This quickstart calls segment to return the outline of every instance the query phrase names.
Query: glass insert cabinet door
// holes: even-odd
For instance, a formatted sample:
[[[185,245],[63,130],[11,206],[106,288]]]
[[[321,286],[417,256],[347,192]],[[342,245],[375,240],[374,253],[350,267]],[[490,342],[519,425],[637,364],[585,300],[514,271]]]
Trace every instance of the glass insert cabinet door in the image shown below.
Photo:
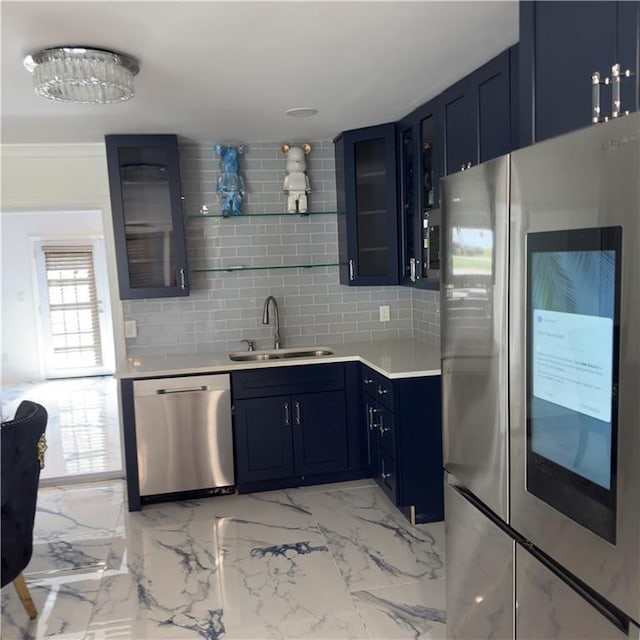
[[[398,284],[398,270],[395,124],[391,123],[342,133],[335,141],[336,161],[336,175],[341,272],[341,283],[351,285]]]
[[[435,115],[431,114],[420,121],[420,133],[421,183],[420,188],[421,194],[420,259],[417,270],[420,277],[438,283],[440,272],[440,215],[436,199],[438,195],[436,191],[437,175],[435,149],[436,144]]]
[[[121,299],[145,298],[189,295],[188,289],[184,230],[179,173],[177,137],[173,135],[105,136],[120,293]]]
[[[440,264],[439,221],[439,172],[438,151],[443,143],[438,139],[437,116],[437,101],[434,100],[421,107],[400,122],[398,132],[400,216],[400,284],[421,288],[439,289]]]

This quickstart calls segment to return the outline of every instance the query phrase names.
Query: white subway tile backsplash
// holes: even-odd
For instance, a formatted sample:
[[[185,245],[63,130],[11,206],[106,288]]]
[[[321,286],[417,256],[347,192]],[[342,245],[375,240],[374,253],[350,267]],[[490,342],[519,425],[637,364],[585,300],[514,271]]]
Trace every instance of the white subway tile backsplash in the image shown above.
[[[254,271],[192,272],[196,269],[289,264],[336,264],[338,259],[334,150],[332,140],[311,140],[312,151],[307,158],[312,192],[309,201],[311,211],[333,212],[317,216],[238,216],[227,219],[199,217],[201,205],[207,204],[211,214],[220,212],[215,191],[220,162],[211,143],[180,145],[180,158],[188,257],[191,270],[191,295],[185,299],[124,301],[124,319],[138,320],[139,338],[126,340],[128,355],[144,355],[242,350],[242,338],[256,340],[258,348],[273,347],[273,327],[262,325],[262,306],[267,295],[274,295],[279,304],[283,344],[290,346],[389,338],[412,337],[439,345],[439,292],[416,290],[400,287],[348,287],[339,285],[338,267]],[[244,213],[284,213],[287,200],[282,192],[286,159],[280,149],[281,143],[245,144],[245,152],[241,159],[241,171],[247,191],[242,204]],[[378,306],[388,304],[391,308],[391,321],[380,323]]]

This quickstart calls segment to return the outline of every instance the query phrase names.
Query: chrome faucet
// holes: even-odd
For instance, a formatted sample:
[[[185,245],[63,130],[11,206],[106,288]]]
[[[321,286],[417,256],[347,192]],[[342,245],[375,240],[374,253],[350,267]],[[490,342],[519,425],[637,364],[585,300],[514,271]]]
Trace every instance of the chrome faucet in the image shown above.
[[[274,349],[281,349],[280,336],[279,317],[277,300],[271,295],[266,298],[264,305],[262,323],[266,325],[270,323],[269,312],[269,303],[272,302],[274,310]]]
[[[246,339],[241,340],[241,342],[245,344],[246,342],[248,351],[254,351],[255,349],[255,341]]]

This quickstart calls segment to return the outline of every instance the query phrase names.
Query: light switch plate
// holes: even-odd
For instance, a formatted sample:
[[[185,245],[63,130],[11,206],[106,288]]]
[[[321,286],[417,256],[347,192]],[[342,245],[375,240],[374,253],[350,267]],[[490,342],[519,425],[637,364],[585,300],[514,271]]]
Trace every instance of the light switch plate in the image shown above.
[[[125,338],[137,338],[137,322],[134,320],[124,321],[124,326]]]
[[[388,305],[384,305],[379,307],[379,318],[381,322],[386,322],[390,321],[390,308]]]

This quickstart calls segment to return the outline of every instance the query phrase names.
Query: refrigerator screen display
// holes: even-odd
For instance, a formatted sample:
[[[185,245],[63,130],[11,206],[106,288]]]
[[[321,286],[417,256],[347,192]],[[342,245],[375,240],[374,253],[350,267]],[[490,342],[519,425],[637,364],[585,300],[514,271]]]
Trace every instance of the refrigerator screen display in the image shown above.
[[[560,510],[563,496],[571,503],[568,514],[578,520],[602,519],[601,509],[613,509],[615,470],[617,359],[621,228],[607,228],[537,233],[528,235],[528,295],[527,326],[528,344],[527,391],[528,489]],[[590,511],[593,501],[595,512],[585,516],[573,513],[581,503],[573,496],[576,491],[586,500],[578,510]],[[547,496],[545,486],[553,494]]]

